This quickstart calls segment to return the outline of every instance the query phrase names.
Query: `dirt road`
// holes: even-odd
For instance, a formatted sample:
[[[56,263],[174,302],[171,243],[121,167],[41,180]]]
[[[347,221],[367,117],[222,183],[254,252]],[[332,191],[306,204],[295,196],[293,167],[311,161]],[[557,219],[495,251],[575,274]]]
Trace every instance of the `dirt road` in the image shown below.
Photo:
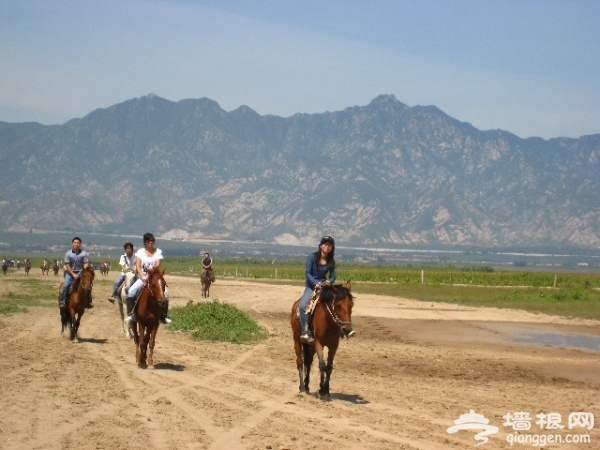
[[[34,307],[27,313],[0,317],[0,449],[426,449],[511,448],[507,439],[547,439],[547,435],[559,435],[564,443],[548,443],[542,448],[600,448],[599,427],[590,428],[590,415],[571,413],[591,413],[600,423],[600,350],[517,343],[519,336],[556,336],[560,333],[572,333],[600,339],[599,321],[573,321],[512,311],[461,307],[371,295],[357,295],[353,321],[359,337],[341,343],[331,381],[332,401],[323,402],[314,395],[299,394],[289,322],[289,308],[300,293],[299,286],[280,287],[221,278],[212,286],[211,297],[240,307],[270,331],[270,339],[251,346],[193,341],[188,335],[159,329],[154,368],[143,370],[135,366],[133,343],[121,334],[117,308],[105,300],[113,280],[113,274],[94,283],[95,308],[83,317],[77,344],[61,336],[58,309]],[[173,306],[201,301],[198,279],[167,275]],[[484,429],[463,429],[454,421],[473,410],[499,429],[485,442],[474,437]],[[535,416],[559,412],[561,429],[551,430]],[[314,366],[312,392],[318,388],[318,367]],[[574,439],[591,438],[591,443],[568,444]],[[8,278],[25,278],[23,272],[8,274]],[[6,294],[6,283],[0,279],[0,294]],[[541,448],[530,443],[512,448]],[[41,281],[59,284],[52,276]],[[447,430],[456,425],[460,430],[451,434]]]

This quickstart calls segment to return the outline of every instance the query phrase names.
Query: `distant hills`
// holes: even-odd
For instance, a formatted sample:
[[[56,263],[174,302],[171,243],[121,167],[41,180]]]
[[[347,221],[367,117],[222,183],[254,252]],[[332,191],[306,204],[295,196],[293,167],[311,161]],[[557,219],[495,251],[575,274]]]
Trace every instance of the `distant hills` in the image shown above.
[[[172,102],[151,94],[96,111],[61,125],[46,126],[35,123],[0,123],[0,226],[5,230],[55,230],[142,235],[147,230],[164,237],[182,239],[208,238],[313,245],[322,234],[333,234],[340,244],[351,246],[439,245],[580,247],[600,249],[600,134],[571,139],[520,138],[503,130],[482,131],[449,116],[434,106],[406,106],[391,95],[381,95],[365,106],[353,106],[341,111],[283,117],[260,115],[245,105],[227,113],[209,98]]]

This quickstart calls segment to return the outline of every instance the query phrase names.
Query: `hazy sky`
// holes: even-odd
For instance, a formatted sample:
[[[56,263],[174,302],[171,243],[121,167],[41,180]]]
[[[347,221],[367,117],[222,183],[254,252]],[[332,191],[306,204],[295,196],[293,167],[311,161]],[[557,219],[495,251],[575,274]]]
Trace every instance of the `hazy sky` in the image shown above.
[[[456,119],[470,123],[481,130],[501,128],[522,137],[539,136],[546,138],[600,133],[600,1],[594,0],[244,0],[219,0],[0,0],[0,121],[59,124],[101,108],[152,93],[169,100],[209,97],[229,112],[244,104],[260,113],[287,117],[296,113],[318,113],[367,104],[379,94],[392,94],[406,105],[435,105]]]

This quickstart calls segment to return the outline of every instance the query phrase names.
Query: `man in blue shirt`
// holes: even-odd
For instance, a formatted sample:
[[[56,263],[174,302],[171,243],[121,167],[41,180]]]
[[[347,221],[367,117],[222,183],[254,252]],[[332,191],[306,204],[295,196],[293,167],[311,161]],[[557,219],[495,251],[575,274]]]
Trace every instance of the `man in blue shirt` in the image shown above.
[[[74,281],[78,279],[81,271],[89,266],[89,257],[86,251],[81,249],[82,240],[78,237],[74,237],[72,240],[72,249],[66,253],[64,263],[65,274],[64,285],[62,295],[60,302],[60,308],[64,308],[67,303],[67,299],[69,288]],[[87,307],[92,308],[93,306],[91,296]]]

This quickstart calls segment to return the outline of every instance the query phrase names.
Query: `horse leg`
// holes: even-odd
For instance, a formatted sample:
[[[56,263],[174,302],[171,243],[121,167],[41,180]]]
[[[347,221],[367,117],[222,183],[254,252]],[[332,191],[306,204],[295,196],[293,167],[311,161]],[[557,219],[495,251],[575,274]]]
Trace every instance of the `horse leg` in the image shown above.
[[[304,367],[304,384],[305,392],[309,394],[310,373],[314,355],[315,352],[314,347],[308,344],[302,344],[303,355]]]
[[[70,340],[73,341],[77,337],[77,333],[80,319],[80,315],[76,313],[73,307],[69,307],[70,321]]]
[[[149,341],[149,329],[140,324],[139,327],[140,335],[139,352],[138,367],[143,368],[147,368],[147,349]]]
[[[326,364],[322,354],[319,358],[319,365],[321,376],[321,382],[320,386],[319,395],[322,400],[325,400],[330,398],[329,386],[331,374],[333,369],[333,362],[337,348],[338,344],[335,343],[328,348],[328,354]]]
[[[154,366],[153,359],[153,352],[155,344],[155,339],[158,329],[158,327],[152,330],[150,334],[149,341],[149,348],[147,357],[148,365],[153,366]]]

